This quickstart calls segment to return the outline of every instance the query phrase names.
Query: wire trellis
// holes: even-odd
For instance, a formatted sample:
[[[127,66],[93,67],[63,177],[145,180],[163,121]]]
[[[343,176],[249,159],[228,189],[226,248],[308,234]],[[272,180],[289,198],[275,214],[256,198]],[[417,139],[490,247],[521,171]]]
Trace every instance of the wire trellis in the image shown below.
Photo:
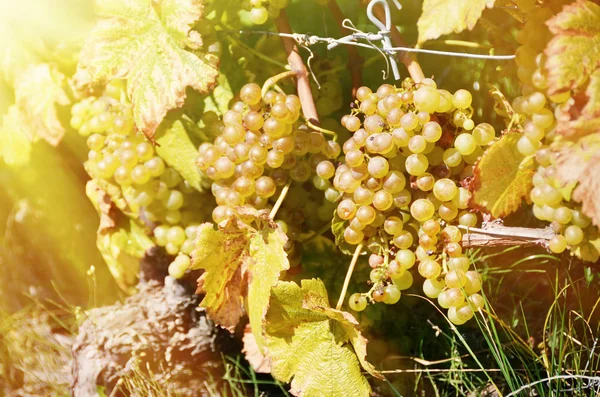
[[[351,45],[378,51],[385,59],[389,69],[391,68],[395,81],[400,79],[397,57],[398,52],[422,53],[445,56],[492,60],[513,60],[516,55],[498,55],[478,54],[462,52],[446,51],[406,47],[393,46],[390,37],[392,27],[390,6],[387,0],[371,0],[367,7],[366,13],[369,20],[380,30],[376,33],[364,32],[357,28],[350,19],[345,19],[341,25],[353,33],[340,38],[323,37],[315,35],[296,33],[281,33],[268,31],[242,30],[239,34],[258,34],[292,38],[301,46],[310,51],[309,47],[318,44],[327,44],[327,49],[330,50],[340,45]],[[381,22],[373,13],[373,9],[378,3],[384,8],[385,16],[385,23]],[[398,0],[392,0],[398,9],[402,8]],[[388,74],[384,70],[384,80]]]

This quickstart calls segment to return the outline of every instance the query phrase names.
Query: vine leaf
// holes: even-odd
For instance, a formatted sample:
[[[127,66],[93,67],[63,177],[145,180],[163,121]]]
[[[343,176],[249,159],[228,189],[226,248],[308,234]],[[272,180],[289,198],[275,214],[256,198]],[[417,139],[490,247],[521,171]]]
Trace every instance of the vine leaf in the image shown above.
[[[201,304],[211,319],[228,330],[233,331],[244,314],[244,297],[247,296],[248,313],[252,330],[259,347],[262,343],[262,321],[268,305],[271,287],[278,281],[281,272],[290,268],[283,246],[288,239],[283,232],[267,221],[257,230],[245,224],[235,217],[215,228],[211,223],[205,223],[199,227],[194,250],[192,254],[192,268],[206,270],[198,281],[198,290],[206,294]]]
[[[150,138],[168,111],[182,106],[186,97],[185,88],[190,86],[202,93],[210,92],[216,82],[218,71],[211,56],[194,51],[202,45],[199,33],[189,28],[201,18],[203,6],[201,0],[165,0],[156,5],[152,0],[96,0],[98,12],[101,19],[91,33],[81,52],[80,63],[75,78],[80,87],[93,83],[119,78],[128,78],[127,90],[134,107],[134,118],[137,128]]]
[[[348,221],[343,220],[338,216],[337,211],[334,211],[334,215],[332,221],[332,232],[335,238],[335,243],[341,252],[347,255],[353,255],[357,247],[347,243],[344,237],[344,231],[348,225]],[[360,253],[362,254],[366,253],[366,248]]]
[[[562,93],[570,90],[574,93],[574,97],[566,110],[562,112],[557,128],[558,132],[566,136],[579,136],[588,134],[597,130],[600,125],[600,4],[587,0],[578,0],[573,3],[564,7],[562,11],[546,22],[554,36],[545,49],[547,59],[545,66],[548,75],[549,91],[551,95]],[[577,98],[576,94],[581,91],[582,98]],[[587,84],[587,90],[583,91]]]
[[[507,132],[484,153],[476,165],[474,171],[474,177],[470,188],[473,194],[470,201],[470,205],[490,214],[496,218],[505,216],[517,210],[520,206],[524,197],[528,194],[532,187],[532,178],[534,171],[533,162],[521,154],[517,148],[517,142],[522,135],[516,132]]]
[[[557,161],[557,176],[563,185],[569,185],[578,184],[572,194],[572,198],[576,201],[582,203],[582,211],[591,218],[593,222],[596,226],[600,226],[600,196],[597,195],[600,190],[600,137],[597,133],[583,138],[576,144],[562,150]]]
[[[62,140],[65,130],[58,117],[56,105],[67,105],[71,102],[63,88],[65,76],[57,70],[45,64],[32,65],[19,74],[15,82],[15,102],[27,123],[25,127],[32,141],[40,137],[55,146]]]
[[[156,151],[161,158],[171,167],[178,171],[185,180],[193,187],[199,191],[202,191],[200,174],[196,165],[196,160],[198,153],[197,149],[190,139],[185,127],[181,120],[177,119],[172,120],[168,118],[157,128],[155,139],[157,144]]]
[[[90,180],[86,185],[86,194],[100,215],[101,221],[97,234],[97,246],[109,269],[119,287],[128,293],[134,293],[138,278],[140,260],[144,255],[154,244],[144,231],[133,219],[129,219],[116,208],[115,204],[111,202],[111,198],[95,180]]]
[[[491,8],[494,4],[495,0],[423,0],[423,12],[417,23],[418,29],[418,43],[422,43],[428,40],[435,39],[443,35],[455,32],[459,33],[466,29],[472,29],[475,25],[481,16],[483,11],[486,7]]]
[[[0,127],[0,156],[8,166],[21,166],[27,164],[29,161],[32,148],[30,139],[21,126],[25,123],[22,114],[16,106],[15,104],[9,107],[7,114],[3,116],[2,124]]]
[[[356,328],[357,322],[350,314],[333,309],[329,305],[326,289],[322,281],[317,279],[301,280],[301,285],[291,282],[278,282],[272,290],[271,302],[265,320],[265,327],[267,354],[271,362],[273,376],[284,382],[291,382],[291,393],[308,397],[326,395],[365,396],[370,394],[370,385],[361,373],[361,367],[374,376],[382,380],[382,376],[365,360],[367,341]]]
[[[0,130],[0,155],[8,165],[15,166],[25,165],[29,160],[32,144],[42,138],[54,146],[58,145],[64,134],[65,130],[58,117],[57,106],[69,105],[70,101],[63,87],[65,82],[65,76],[56,69],[45,63],[25,66],[14,78],[14,86],[15,104],[10,106],[3,118]]]

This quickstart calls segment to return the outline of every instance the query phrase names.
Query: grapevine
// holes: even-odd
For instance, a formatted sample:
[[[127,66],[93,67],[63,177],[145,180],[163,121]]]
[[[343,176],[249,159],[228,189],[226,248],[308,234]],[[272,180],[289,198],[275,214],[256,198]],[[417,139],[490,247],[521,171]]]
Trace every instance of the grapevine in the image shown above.
[[[0,277],[1,385],[9,395],[244,395],[253,389],[254,395],[335,396],[404,395],[515,395],[526,391],[538,395],[583,395],[598,388],[597,342],[600,235],[600,7],[595,0],[422,1],[370,0],[347,2],[332,0],[160,0],[96,1],[92,8],[57,0],[63,15],[42,6],[45,22],[33,24],[33,11],[15,2],[14,22],[0,15],[3,55],[0,77],[0,182],[0,263],[6,268]],[[43,307],[41,334],[31,339],[13,319],[24,306],[22,296]],[[60,365],[59,377],[68,388],[53,387],[47,378]],[[63,316],[46,308],[46,301],[70,314]],[[42,357],[44,352],[61,348],[62,357]],[[53,349],[37,349],[47,339]]]

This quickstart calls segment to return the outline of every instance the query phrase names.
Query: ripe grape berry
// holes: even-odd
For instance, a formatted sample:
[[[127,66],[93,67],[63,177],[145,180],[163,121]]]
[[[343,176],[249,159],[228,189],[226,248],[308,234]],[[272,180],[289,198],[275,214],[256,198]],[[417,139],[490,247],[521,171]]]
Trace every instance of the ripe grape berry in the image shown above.
[[[470,192],[459,185],[459,179],[477,159],[485,147],[495,140],[495,130],[491,125],[483,123],[476,126],[470,118],[472,96],[466,89],[453,93],[438,89],[435,82],[429,78],[417,85],[408,78],[399,88],[385,83],[374,92],[366,86],[357,90],[357,105],[351,113],[342,118],[342,125],[354,135],[343,144],[344,162],[333,171],[333,164],[326,160],[317,166],[317,173],[323,178],[333,178],[333,188],[339,193],[331,196],[337,201],[336,214],[345,226],[343,237],[348,244],[366,246],[373,254],[368,262],[374,269],[371,273],[372,288],[368,293],[352,295],[350,305],[353,310],[364,310],[367,301],[394,304],[400,299],[400,291],[412,286],[413,277],[409,269],[418,263],[418,271],[426,280],[423,287],[426,294],[439,300],[441,306],[452,308],[452,320],[458,324],[467,321],[479,307],[472,308],[463,295],[471,296],[480,290],[481,284],[476,272],[469,270],[469,263],[460,246],[462,235],[456,225],[473,226],[478,217],[467,209]]]

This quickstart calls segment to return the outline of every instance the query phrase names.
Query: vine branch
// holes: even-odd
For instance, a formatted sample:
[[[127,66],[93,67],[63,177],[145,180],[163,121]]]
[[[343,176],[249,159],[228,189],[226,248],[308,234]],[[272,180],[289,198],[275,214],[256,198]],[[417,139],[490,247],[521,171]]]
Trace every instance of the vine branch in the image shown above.
[[[348,67],[351,73],[352,89],[352,96],[355,97],[356,90],[362,85],[362,65],[363,59],[359,54],[357,48],[353,46],[347,46],[348,54]],[[329,0],[329,8],[340,29],[342,34],[349,34],[353,32],[343,26],[343,22],[345,18],[341,9],[336,0]]]
[[[288,58],[288,62],[292,71],[296,73],[297,81],[297,90],[298,96],[301,102],[304,117],[313,124],[320,125],[319,118],[317,112],[310,85],[309,74],[296,45],[295,41],[290,37],[285,37],[281,36]],[[275,20],[276,27],[280,33],[293,34],[285,11],[282,10],[279,15]]]
[[[405,65],[411,78],[417,83],[423,80],[425,76],[416,58],[412,53],[406,52],[397,52],[397,59]],[[392,24],[390,31],[392,41],[395,46],[400,47],[407,47],[401,34],[394,24]],[[374,6],[373,11],[376,17],[383,23],[385,23],[385,11],[381,5],[378,4]]]
[[[521,246],[540,246],[547,247],[547,243],[556,233],[550,228],[540,228],[542,229],[498,226],[497,225],[481,228],[476,228],[459,226],[463,231],[462,244],[464,248],[484,247]]]

